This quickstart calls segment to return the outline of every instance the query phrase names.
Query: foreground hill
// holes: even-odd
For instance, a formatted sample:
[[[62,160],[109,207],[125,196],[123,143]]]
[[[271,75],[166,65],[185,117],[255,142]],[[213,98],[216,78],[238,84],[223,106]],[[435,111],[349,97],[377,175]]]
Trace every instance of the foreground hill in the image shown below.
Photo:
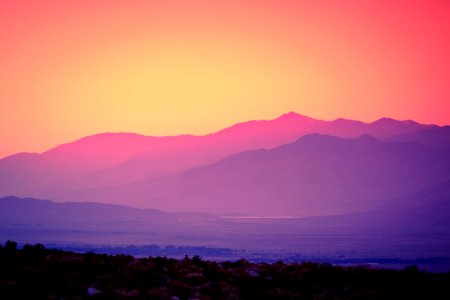
[[[450,274],[433,274],[419,271],[416,266],[410,266],[401,271],[372,269],[365,267],[343,267],[307,262],[299,264],[295,263],[285,264],[281,262],[272,264],[260,263],[250,263],[245,260],[218,262],[204,261],[199,257],[187,258],[180,260],[157,257],[139,258],[123,255],[112,256],[89,253],[83,254],[53,250],[47,250],[41,245],[32,246],[28,245],[21,250],[16,249],[15,243],[8,241],[4,246],[0,246],[0,296],[5,299],[199,299],[436,299],[446,299],[450,294]]]
[[[382,139],[398,135],[437,127],[419,124],[412,121],[398,121],[386,118],[370,123],[340,119],[329,121],[317,120],[294,113],[288,113],[274,120],[252,121],[240,123],[215,133],[203,136],[186,135],[161,137],[144,136],[131,133],[106,133],[89,136],[73,142],[61,145],[40,154],[23,153],[0,159],[0,196],[14,195],[28,197],[61,199],[62,195],[72,191],[122,184],[144,178],[170,174],[211,163],[233,154],[248,150],[263,148],[267,149],[277,147],[294,141],[305,134],[318,133],[348,138],[353,138],[366,134]]]

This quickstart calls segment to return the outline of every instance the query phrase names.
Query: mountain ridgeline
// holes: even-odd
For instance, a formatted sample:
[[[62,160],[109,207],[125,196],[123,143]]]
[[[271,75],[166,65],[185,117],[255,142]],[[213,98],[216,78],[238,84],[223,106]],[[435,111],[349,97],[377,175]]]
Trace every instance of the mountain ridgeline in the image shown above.
[[[426,257],[429,261],[448,261],[450,240],[450,127],[418,124],[412,121],[398,121],[385,118],[369,124],[351,120],[320,121],[293,113],[288,113],[274,120],[241,123],[209,135],[156,137],[125,133],[107,133],[86,137],[74,142],[62,145],[40,154],[23,153],[0,159],[0,240],[15,240],[21,243],[38,243],[79,246],[89,245],[124,246],[131,245],[171,247],[199,247],[235,249],[219,259],[263,257],[270,260],[282,255],[298,257],[298,253],[315,258],[361,259],[369,262],[373,258],[391,258],[414,259]],[[448,265],[425,266],[437,271],[448,270]],[[214,260],[220,251],[210,251],[208,255]]]
[[[450,128],[419,124],[412,121],[398,121],[386,118],[370,123],[340,119],[329,121],[316,120],[291,112],[273,120],[240,123],[215,133],[203,136],[184,135],[180,136],[155,137],[126,133],[107,133],[86,137],[74,142],[61,145],[40,154],[21,153],[0,159],[0,196],[32,197],[57,201],[86,202],[99,202],[162,210],[170,212],[182,211],[234,215],[287,215],[304,216],[329,215],[372,210],[387,205],[392,205],[408,196],[450,180]]]

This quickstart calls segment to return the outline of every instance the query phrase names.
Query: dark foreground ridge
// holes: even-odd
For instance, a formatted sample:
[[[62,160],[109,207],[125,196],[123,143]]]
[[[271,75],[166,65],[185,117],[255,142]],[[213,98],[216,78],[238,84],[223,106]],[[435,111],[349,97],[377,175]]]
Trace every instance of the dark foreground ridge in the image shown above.
[[[15,242],[8,241],[4,246],[0,246],[0,299],[7,299],[187,299],[450,299],[450,273],[433,274],[421,271],[415,266],[408,267],[401,271],[378,269],[373,269],[366,267],[344,267],[323,263],[251,263],[243,259],[233,262],[218,262],[206,261],[197,256],[180,260],[162,257],[137,258],[127,255],[114,255],[87,253],[83,254],[53,249],[47,249],[42,245],[26,245],[20,250]]]

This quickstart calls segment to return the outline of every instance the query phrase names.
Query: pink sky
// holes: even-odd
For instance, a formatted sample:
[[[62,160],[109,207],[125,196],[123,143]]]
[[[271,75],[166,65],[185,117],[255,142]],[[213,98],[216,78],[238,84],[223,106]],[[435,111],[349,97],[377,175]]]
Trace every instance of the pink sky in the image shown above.
[[[254,119],[270,119],[289,111],[293,111],[321,119],[348,118],[369,121],[385,116],[401,119],[412,119],[425,123],[450,124],[450,1],[435,1],[170,1],[1,1],[0,9],[0,157],[20,151],[42,151],[60,143],[98,132],[133,132],[152,135],[169,135],[185,133],[203,134],[218,130],[237,122]]]

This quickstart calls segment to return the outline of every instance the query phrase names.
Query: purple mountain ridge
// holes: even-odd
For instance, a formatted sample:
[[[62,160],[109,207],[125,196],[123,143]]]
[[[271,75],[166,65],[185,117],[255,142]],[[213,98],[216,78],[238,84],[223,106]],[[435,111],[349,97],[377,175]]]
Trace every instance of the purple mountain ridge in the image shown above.
[[[40,154],[24,153],[13,155],[0,160],[0,196],[13,195],[24,197],[32,197],[56,199],[64,195],[74,195],[79,192],[105,187],[126,185],[136,181],[175,175],[187,170],[216,162],[228,156],[245,151],[259,149],[271,149],[294,141],[307,134],[315,133],[326,134],[346,138],[353,138],[363,135],[370,135],[381,140],[422,130],[440,128],[433,125],[424,125],[409,121],[398,121],[386,118],[370,123],[340,119],[332,121],[324,121],[311,118],[291,112],[272,120],[252,121],[240,123],[215,133],[203,136],[184,135],[161,137],[144,136],[131,133],[106,133],[89,136],[73,142],[61,145]]]
[[[420,257],[448,257],[450,216],[450,126],[421,125],[413,121],[401,121],[385,118],[369,123],[342,119],[323,121],[289,112],[276,119],[240,123],[212,134],[201,136],[190,135],[154,137],[128,133],[102,133],[58,146],[41,154],[21,153],[0,159],[0,239],[28,243],[71,245],[167,245],[201,247],[220,247],[277,253],[293,252],[322,257],[397,257],[413,259]],[[441,270],[448,271],[447,260],[441,259]]]
[[[122,185],[95,188],[61,195],[59,199],[74,201],[86,200],[110,203],[127,203],[132,206],[155,208],[168,211],[198,211],[221,214],[292,215],[301,216],[328,215],[371,210],[388,203],[394,198],[403,197],[433,185],[450,179],[450,156],[439,149],[418,143],[394,142],[383,142],[367,135],[352,139],[346,139],[323,135],[313,134],[302,137],[295,142],[269,150],[265,149],[248,151],[236,154],[215,163],[168,176],[155,178],[151,177]]]

